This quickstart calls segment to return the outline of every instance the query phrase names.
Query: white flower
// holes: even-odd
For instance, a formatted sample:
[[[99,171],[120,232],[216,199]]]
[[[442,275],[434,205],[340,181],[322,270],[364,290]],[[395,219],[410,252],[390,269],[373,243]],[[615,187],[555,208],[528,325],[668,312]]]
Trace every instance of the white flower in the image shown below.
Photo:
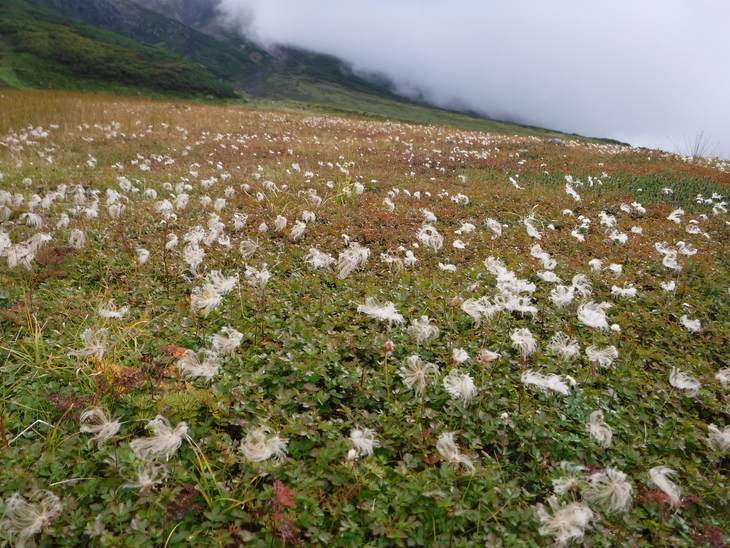
[[[83,433],[91,433],[95,435],[89,441],[98,441],[100,446],[118,433],[121,423],[117,420],[112,421],[108,411],[101,408],[92,408],[83,412],[80,417],[80,422],[85,423],[89,422],[94,424],[82,424],[80,431]]]
[[[271,434],[271,429],[264,426],[260,426],[250,431],[241,443],[241,450],[246,458],[253,462],[261,462],[267,460],[273,456],[282,462],[286,457],[286,447],[289,441],[280,439],[278,434]]]
[[[588,359],[593,364],[605,369],[609,369],[619,354],[614,345],[601,349],[595,346],[590,346],[586,348],[585,352]]]
[[[567,361],[574,359],[580,352],[579,346],[576,338],[572,338],[562,332],[557,332],[553,337],[548,345],[548,349],[557,354],[563,359]]]
[[[118,319],[122,318],[127,315],[130,309],[129,305],[121,308],[117,307],[113,298],[107,302],[106,308],[100,304],[97,309],[98,314],[104,318],[109,318]]]
[[[581,540],[594,517],[592,510],[588,507],[578,502],[573,502],[563,506],[559,506],[556,497],[550,496],[548,501],[554,513],[551,517],[542,504],[537,504],[537,511],[538,517],[543,525],[539,531],[542,536],[550,535],[554,537],[557,546],[564,547],[575,541]]]
[[[161,415],[157,415],[155,418],[149,421],[147,427],[153,431],[153,436],[146,438],[139,438],[130,442],[130,447],[137,458],[141,460],[153,460],[164,457],[167,461],[177,451],[181,444],[183,437],[187,435],[188,427],[185,422],[181,422],[173,429],[169,421]]]
[[[673,292],[676,288],[676,284],[674,280],[667,282],[660,282],[660,285],[662,289],[666,292]]]
[[[681,493],[679,487],[667,478],[667,476],[675,474],[676,471],[664,466],[653,467],[649,472],[650,480],[662,491],[667,495],[672,505],[677,506],[681,505]]]
[[[589,477],[589,485],[582,492],[583,497],[590,502],[595,502],[605,505],[610,512],[626,512],[631,504],[633,487],[626,479],[626,474],[616,469],[608,468],[593,474]]]
[[[602,410],[596,410],[590,414],[589,421],[586,426],[586,428],[592,437],[594,437],[602,447],[606,448],[610,446],[612,440],[613,432],[609,425],[604,420],[604,416]]]
[[[453,399],[461,400],[465,405],[469,403],[476,393],[477,389],[472,379],[467,373],[463,373],[457,369],[452,369],[444,378],[443,383],[444,387]]]
[[[177,367],[183,374],[193,377],[202,377],[209,381],[218,374],[220,367],[220,360],[217,352],[205,349],[201,349],[197,353],[191,350],[187,350],[185,354],[177,363]]]
[[[580,304],[577,311],[578,320],[589,327],[596,328],[603,330],[608,330],[609,326],[606,317],[605,310],[613,306],[609,303],[603,303],[599,304],[592,301]]]
[[[450,463],[456,466],[461,464],[471,472],[474,472],[475,468],[471,460],[468,456],[461,454],[459,447],[456,444],[454,440],[454,433],[450,432],[445,432],[440,435],[437,441],[436,448],[441,456]]]
[[[690,319],[688,315],[683,315],[680,319],[680,324],[684,327],[691,333],[697,333],[701,331],[701,324],[700,320],[695,319],[695,320]]]
[[[399,324],[405,321],[402,315],[397,312],[393,303],[389,302],[382,304],[372,297],[367,297],[364,304],[358,304],[357,311],[365,314],[374,319],[388,322],[389,327],[392,327],[393,323]]]
[[[348,454],[347,458],[351,461],[364,456],[371,456],[374,452],[374,448],[380,446],[380,442],[374,439],[375,432],[369,428],[361,429],[356,428],[351,430],[350,435],[350,441],[353,447]]]
[[[428,384],[437,377],[439,370],[435,364],[424,362],[418,355],[413,355],[406,358],[407,366],[403,366],[399,369],[399,373],[404,383],[409,389],[413,387],[418,395],[422,394]]]
[[[669,381],[671,386],[678,389],[686,391],[688,396],[692,397],[697,396],[701,387],[701,383],[695,378],[681,371],[678,368],[674,367],[671,369]]]
[[[430,339],[436,339],[439,335],[439,328],[431,324],[429,317],[424,315],[417,319],[412,320],[412,325],[407,330],[408,334],[415,339],[416,345],[422,345]]]
[[[2,525],[12,533],[18,533],[18,547],[24,547],[27,540],[34,535],[42,532],[64,509],[58,496],[49,491],[38,491],[31,497],[38,502],[32,503],[28,502],[24,497],[16,493],[7,500],[5,506],[5,514]]]
[[[537,350],[537,343],[530,331],[526,328],[515,329],[511,336],[511,339],[515,348],[519,350],[524,358],[525,358],[533,353]]]
[[[438,265],[439,269],[443,271],[452,272],[456,272],[458,268],[454,265],[450,264],[446,264],[439,262]]]

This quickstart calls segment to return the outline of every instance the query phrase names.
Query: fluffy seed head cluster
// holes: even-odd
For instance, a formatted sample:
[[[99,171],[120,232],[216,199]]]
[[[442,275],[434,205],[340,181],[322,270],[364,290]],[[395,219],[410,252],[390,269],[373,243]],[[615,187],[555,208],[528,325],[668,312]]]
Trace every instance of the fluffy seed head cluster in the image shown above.
[[[708,443],[712,449],[723,454],[730,452],[730,426],[726,426],[722,431],[714,425],[708,425],[708,435],[707,439]]]
[[[169,421],[164,417],[160,415],[149,421],[147,427],[152,430],[153,436],[146,438],[140,438],[130,442],[130,446],[133,452],[138,459],[148,461],[164,458],[167,460],[178,450],[182,442],[182,438],[187,435],[188,427],[185,422],[181,422],[173,429]]]
[[[367,261],[370,255],[370,250],[356,242],[351,242],[346,250],[340,253],[338,257],[338,277],[341,279],[345,279],[358,268],[364,265]]]
[[[474,472],[475,468],[470,457],[461,453],[460,449],[454,440],[454,432],[444,432],[439,437],[437,441],[436,448],[443,459],[456,466],[461,465],[465,467],[470,472]]]
[[[557,332],[553,337],[548,345],[548,349],[559,356],[565,361],[569,361],[573,359],[578,355],[580,351],[577,339],[569,336],[562,332]]]
[[[557,546],[562,547],[568,546],[571,542],[576,541],[580,542],[585,534],[586,529],[590,527],[594,517],[592,510],[587,506],[580,503],[574,502],[561,506],[555,497],[551,496],[547,501],[554,512],[552,516],[541,503],[537,505],[537,515],[543,525],[539,530],[541,535],[554,537]]]
[[[697,396],[701,387],[701,383],[696,378],[681,371],[674,366],[671,370],[669,380],[671,386],[680,390],[686,391],[687,395],[691,397]]]
[[[25,546],[26,541],[34,535],[42,532],[64,509],[58,496],[51,492],[43,490],[35,493],[31,498],[32,502],[28,502],[22,495],[15,493],[5,502],[6,510],[2,525],[10,532],[18,537],[18,546]]]
[[[286,447],[289,441],[281,439],[277,433],[272,433],[270,428],[263,426],[259,426],[250,431],[241,442],[241,450],[246,458],[252,462],[261,462],[274,457],[281,462],[286,458],[287,452]]]
[[[256,289],[262,290],[268,283],[271,277],[271,275],[265,262],[261,268],[262,269],[256,269],[250,266],[247,266],[244,274],[249,285]]]
[[[129,479],[123,486],[124,488],[139,489],[139,495],[147,495],[157,484],[162,483],[167,476],[167,467],[163,464],[155,464],[152,462],[145,462],[138,465],[135,470],[135,477]]]
[[[562,460],[560,464],[562,471],[561,477],[552,479],[553,490],[556,495],[560,496],[568,492],[574,492],[579,490],[585,481],[585,467],[581,465]]]
[[[97,309],[98,314],[103,318],[112,319],[120,319],[124,317],[129,313],[130,307],[126,306],[119,308],[115,303],[114,299],[110,299],[107,303],[105,307],[100,304]]]
[[[80,429],[81,433],[91,433],[95,435],[89,441],[96,441],[101,445],[117,434],[120,428],[121,424],[118,420],[112,420],[109,413],[106,409],[98,408],[91,408],[83,412],[80,416],[80,421],[82,425]]]
[[[600,303],[600,304],[590,301],[579,306],[577,312],[579,321],[589,327],[595,328],[608,331],[609,327],[607,320],[605,310],[613,306],[609,303]]]
[[[430,340],[438,338],[439,334],[439,328],[430,323],[429,317],[424,315],[417,319],[412,320],[412,325],[408,327],[407,332],[415,341],[418,346],[422,345]]]
[[[350,435],[350,441],[353,447],[349,451],[347,455],[347,460],[353,461],[361,457],[373,455],[374,451],[374,448],[380,446],[379,441],[375,439],[375,432],[371,429],[367,428],[363,429],[356,428],[351,430]]]
[[[97,330],[87,329],[82,333],[80,337],[85,346],[79,351],[69,353],[70,356],[85,357],[92,357],[98,360],[102,360],[107,348],[108,330],[105,328],[101,328]]]
[[[403,366],[399,369],[399,374],[403,380],[404,384],[409,388],[413,388],[418,395],[422,394],[428,384],[434,380],[438,376],[439,368],[434,364],[425,362],[417,355],[413,355],[406,358],[407,365]]]
[[[519,350],[523,357],[526,358],[537,350],[537,342],[528,328],[519,328],[512,333],[511,338],[514,347]]]
[[[627,480],[626,474],[616,469],[608,468],[590,475],[588,479],[588,486],[583,490],[582,494],[585,499],[591,502],[596,502],[606,507],[609,512],[626,512],[631,504],[633,487]]]
[[[563,376],[552,374],[548,375],[544,375],[538,372],[531,370],[525,370],[521,376],[521,381],[526,387],[530,386],[535,387],[545,392],[550,391],[560,393],[564,395],[569,395],[571,386],[575,386],[576,382],[571,376]]]
[[[329,254],[322,252],[313,247],[310,247],[309,252],[303,261],[309,264],[316,269],[325,268],[330,268],[335,261],[334,257]]]
[[[609,447],[612,441],[613,432],[611,428],[604,420],[604,416],[602,410],[596,410],[590,414],[588,423],[587,423],[586,428],[592,437],[596,439],[601,446],[605,448]]]
[[[684,327],[691,333],[699,333],[702,329],[700,320],[694,319],[695,320],[690,319],[688,315],[683,315],[680,319],[680,324]]]
[[[619,354],[614,345],[601,349],[595,346],[588,346],[585,351],[587,357],[590,362],[604,369],[608,369],[612,366],[613,362],[618,356]]]
[[[221,329],[221,333],[214,335],[212,339],[212,351],[222,355],[228,355],[232,354],[240,347],[243,336],[243,334],[233,328],[225,326]]]
[[[218,353],[214,351],[205,349],[201,349],[197,353],[192,350],[188,350],[182,358],[177,363],[178,369],[184,374],[191,377],[201,377],[209,381],[216,376],[220,369],[220,358]]]
[[[675,471],[665,466],[658,466],[653,468],[649,472],[650,480],[662,491],[666,494],[670,502],[674,506],[679,506],[681,503],[681,492],[678,486],[666,477],[676,474]]]
[[[464,373],[457,369],[452,369],[443,379],[443,386],[453,399],[458,400],[466,405],[471,401],[476,394],[477,389],[471,377],[466,373]]]
[[[393,323],[399,324],[405,321],[402,315],[397,312],[393,303],[389,301],[383,304],[382,304],[376,299],[371,297],[367,297],[364,304],[359,304],[356,311],[363,313],[372,318],[382,321],[387,321],[389,327],[392,327]]]
[[[426,224],[420,228],[417,234],[417,239],[425,245],[430,251],[437,252],[443,245],[443,238],[433,226]]]

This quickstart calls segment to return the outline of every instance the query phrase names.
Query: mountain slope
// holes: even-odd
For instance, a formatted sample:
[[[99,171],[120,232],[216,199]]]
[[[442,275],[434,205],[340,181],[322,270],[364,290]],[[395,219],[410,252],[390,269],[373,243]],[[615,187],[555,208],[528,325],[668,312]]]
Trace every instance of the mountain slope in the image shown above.
[[[236,96],[233,89],[196,64],[178,55],[156,48],[143,45],[135,41],[65,17],[60,18],[56,13],[21,0],[6,0],[0,7],[0,46],[2,53],[0,76],[6,86],[38,88],[93,89],[124,86],[185,94],[205,94],[223,98]]]
[[[389,85],[381,81],[369,81],[356,75],[346,64],[334,57],[283,47],[270,52],[237,33],[227,32],[215,21],[215,5],[209,2],[181,4],[178,10],[170,9],[162,15],[128,0],[27,0],[34,3],[106,30],[176,53],[205,66],[211,73],[240,90],[262,97],[284,96],[293,99],[311,101],[321,97],[323,89],[338,85],[347,90],[361,91],[371,94],[396,98]],[[194,24],[202,30],[208,29],[215,35],[209,35],[192,28],[185,23]],[[167,4],[158,2],[149,6],[162,10]],[[317,93],[311,91],[311,86],[323,88]]]

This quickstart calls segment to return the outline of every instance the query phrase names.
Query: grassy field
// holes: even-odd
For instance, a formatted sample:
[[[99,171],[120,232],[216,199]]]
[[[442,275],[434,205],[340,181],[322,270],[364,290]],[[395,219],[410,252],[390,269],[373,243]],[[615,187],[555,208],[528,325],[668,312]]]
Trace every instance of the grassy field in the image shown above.
[[[546,133],[502,134],[296,109],[303,105],[278,103],[279,110],[151,101],[89,94],[0,90],[0,456],[0,546],[350,546],[521,547],[554,546],[721,547],[730,541],[728,486],[730,439],[730,285],[727,201],[730,163],[585,141],[545,142]]]

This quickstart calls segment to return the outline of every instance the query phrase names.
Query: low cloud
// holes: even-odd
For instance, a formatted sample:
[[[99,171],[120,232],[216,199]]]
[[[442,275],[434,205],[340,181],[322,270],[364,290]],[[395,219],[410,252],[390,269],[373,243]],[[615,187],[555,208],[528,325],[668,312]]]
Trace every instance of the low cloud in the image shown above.
[[[351,63],[356,70],[386,74],[404,90],[418,90],[440,106],[458,106],[499,119],[507,119],[582,135],[614,138],[639,146],[683,152],[701,131],[717,155],[730,157],[730,73],[726,70],[730,39],[725,25],[730,19],[730,4],[720,0],[611,0],[555,0],[457,0],[448,3],[431,0],[222,0],[222,9],[262,44],[284,43],[335,55]]]

